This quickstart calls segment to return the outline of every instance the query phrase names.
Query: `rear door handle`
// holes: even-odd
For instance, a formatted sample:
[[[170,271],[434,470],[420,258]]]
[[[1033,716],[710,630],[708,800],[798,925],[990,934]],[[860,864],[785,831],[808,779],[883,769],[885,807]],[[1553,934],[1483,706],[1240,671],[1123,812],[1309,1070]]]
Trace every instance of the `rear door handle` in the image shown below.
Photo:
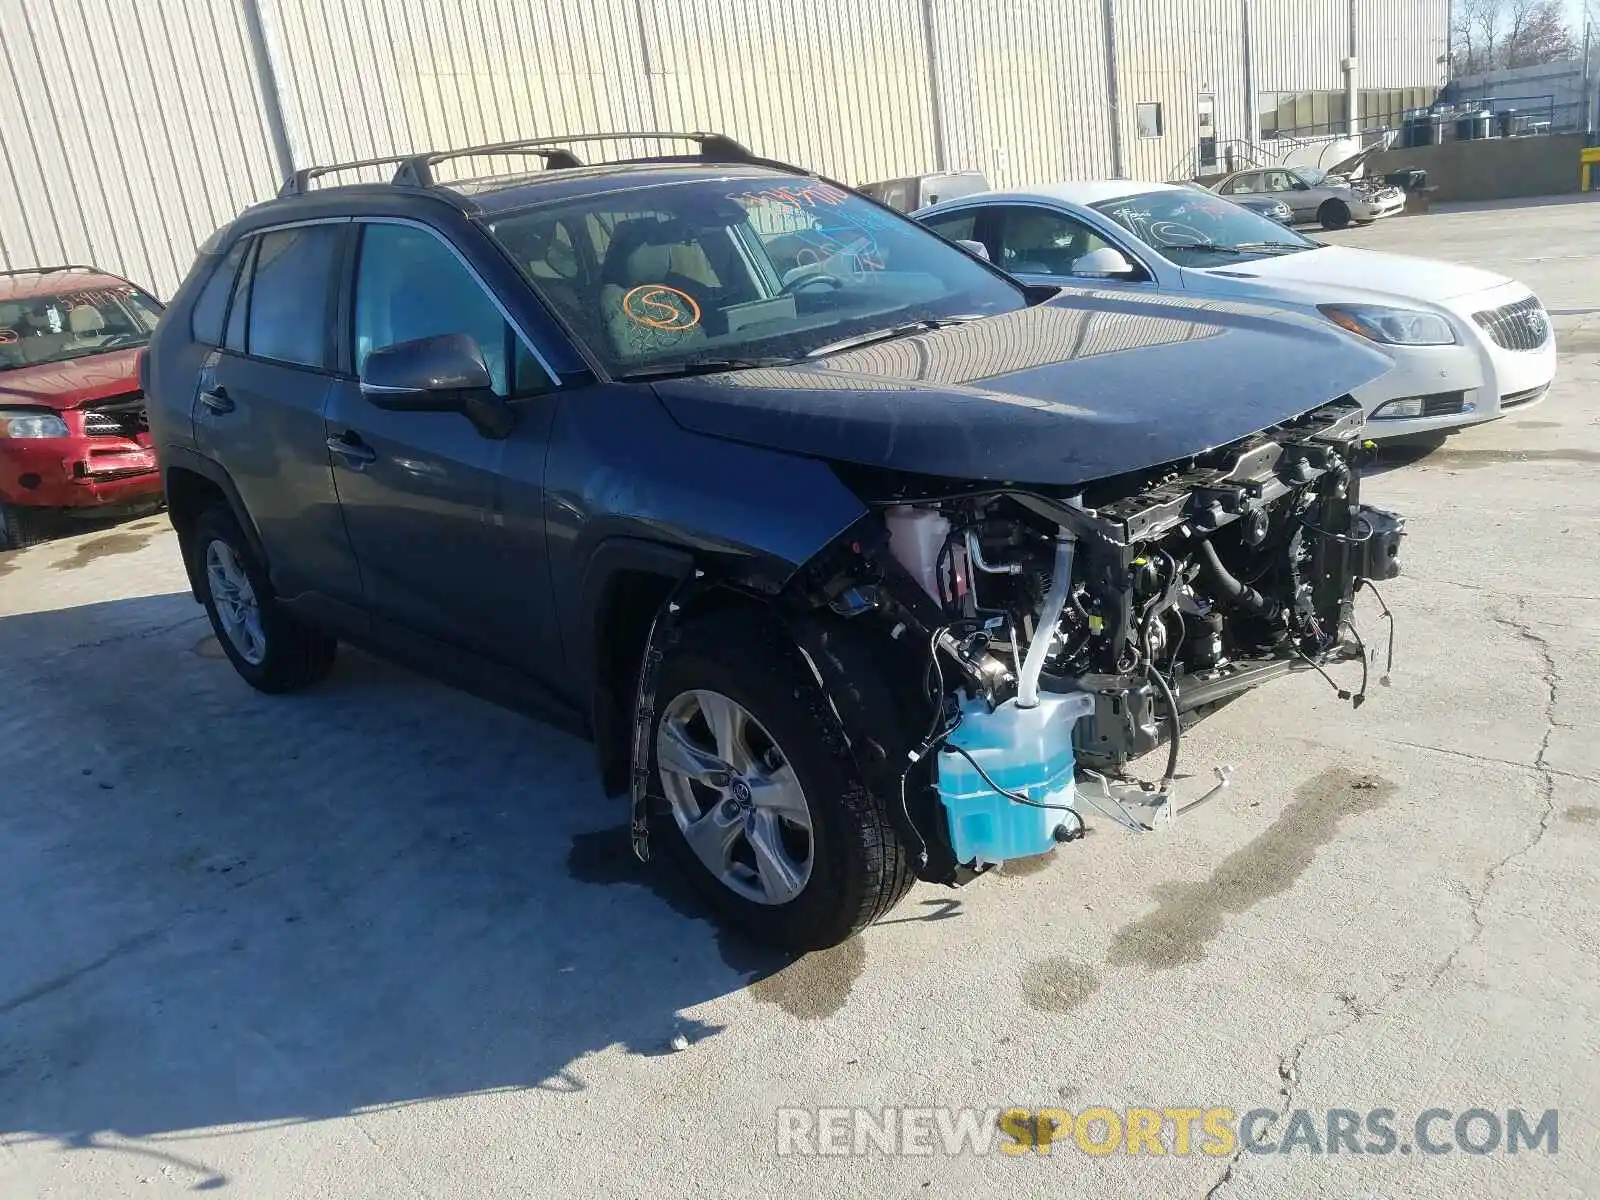
[[[357,470],[376,461],[377,455],[376,451],[364,442],[352,431],[339,436],[327,438],[326,445],[331,452],[344,458],[346,465]]]
[[[218,387],[210,390],[202,390],[199,397],[202,404],[213,413],[222,414],[233,412],[236,406],[223,388]]]

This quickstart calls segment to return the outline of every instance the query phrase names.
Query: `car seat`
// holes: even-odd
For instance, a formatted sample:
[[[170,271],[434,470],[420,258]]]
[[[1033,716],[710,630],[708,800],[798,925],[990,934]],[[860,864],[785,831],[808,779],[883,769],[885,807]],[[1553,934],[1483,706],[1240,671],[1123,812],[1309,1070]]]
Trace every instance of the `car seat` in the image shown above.
[[[694,268],[706,259],[681,221],[638,218],[619,223],[613,231],[601,273],[600,304],[608,336],[620,357],[632,359],[649,352],[706,340],[704,323],[710,298],[706,279],[693,277],[679,267]]]
[[[1008,218],[1004,236],[1008,251],[1006,269],[1020,273],[1070,275],[1074,264],[1086,251],[1088,238],[1080,231],[1074,231],[1063,245],[1061,235],[1066,226],[1061,219],[1049,213],[1024,211]]]
[[[68,312],[68,328],[75,338],[84,339],[97,337],[103,334],[106,328],[105,318],[98,308],[88,304],[77,304]]]

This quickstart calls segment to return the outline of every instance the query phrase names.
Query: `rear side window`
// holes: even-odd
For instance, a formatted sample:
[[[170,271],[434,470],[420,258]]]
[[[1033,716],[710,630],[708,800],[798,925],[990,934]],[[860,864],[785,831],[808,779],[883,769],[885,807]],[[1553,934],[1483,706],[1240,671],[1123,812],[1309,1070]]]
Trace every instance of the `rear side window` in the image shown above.
[[[245,249],[245,261],[237,281],[230,304],[224,345],[227,350],[242,354],[246,351],[246,331],[249,308],[250,288],[254,266],[256,239],[251,239]]]
[[[196,341],[206,345],[216,346],[222,344],[227,304],[235,283],[247,244],[246,240],[241,240],[232,247],[215,268],[196,301],[192,313],[192,335]]]
[[[250,292],[246,351],[253,356],[318,368],[326,366],[328,300],[343,227],[339,225],[312,225],[266,233],[259,238]]]

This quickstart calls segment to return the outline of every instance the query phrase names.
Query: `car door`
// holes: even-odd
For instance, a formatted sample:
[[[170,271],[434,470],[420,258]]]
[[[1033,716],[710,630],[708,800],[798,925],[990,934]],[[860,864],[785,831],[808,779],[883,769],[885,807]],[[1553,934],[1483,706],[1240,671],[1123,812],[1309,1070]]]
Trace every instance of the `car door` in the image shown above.
[[[983,235],[996,264],[1026,282],[1052,285],[1075,284],[1094,287],[1149,286],[1147,273],[1136,280],[1075,275],[1074,265],[1093,250],[1109,248],[1127,255],[1126,248],[1112,243],[1086,223],[1062,210],[1042,205],[1002,204],[985,206],[989,226]]]
[[[543,516],[543,471],[554,379],[465,257],[443,233],[411,220],[357,221],[347,279],[345,374],[332,390],[324,441],[333,461],[336,488],[377,634],[405,631],[539,674],[539,664],[558,661],[559,645],[552,623]],[[460,413],[391,411],[377,408],[363,396],[358,378],[367,355],[375,349],[439,334],[468,334],[482,352],[498,394],[512,403],[516,419],[508,437],[489,436]]]
[[[291,598],[311,591],[357,607],[363,594],[353,553],[341,516],[323,433],[324,409],[334,382],[331,330],[338,272],[348,226],[343,220],[309,222],[259,232],[249,238],[227,311],[221,344],[203,360],[193,422],[198,450],[224,467],[261,538],[279,594]]]
[[[1276,169],[1264,173],[1267,184],[1266,191],[1274,197],[1282,200],[1289,205],[1296,220],[1307,220],[1315,216],[1316,201],[1303,182],[1287,170]]]

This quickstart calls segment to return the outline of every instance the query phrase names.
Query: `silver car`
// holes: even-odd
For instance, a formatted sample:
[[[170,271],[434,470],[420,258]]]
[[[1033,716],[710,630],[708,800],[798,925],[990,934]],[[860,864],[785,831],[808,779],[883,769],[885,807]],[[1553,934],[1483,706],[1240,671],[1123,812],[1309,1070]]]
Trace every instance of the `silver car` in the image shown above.
[[[1211,187],[1216,193],[1237,200],[1248,197],[1267,196],[1284,201],[1289,206],[1295,223],[1316,221],[1325,229],[1344,228],[1353,222],[1365,224],[1403,210],[1406,194],[1399,188],[1362,181],[1354,182],[1309,166],[1280,166],[1244,170],[1229,175]]]

